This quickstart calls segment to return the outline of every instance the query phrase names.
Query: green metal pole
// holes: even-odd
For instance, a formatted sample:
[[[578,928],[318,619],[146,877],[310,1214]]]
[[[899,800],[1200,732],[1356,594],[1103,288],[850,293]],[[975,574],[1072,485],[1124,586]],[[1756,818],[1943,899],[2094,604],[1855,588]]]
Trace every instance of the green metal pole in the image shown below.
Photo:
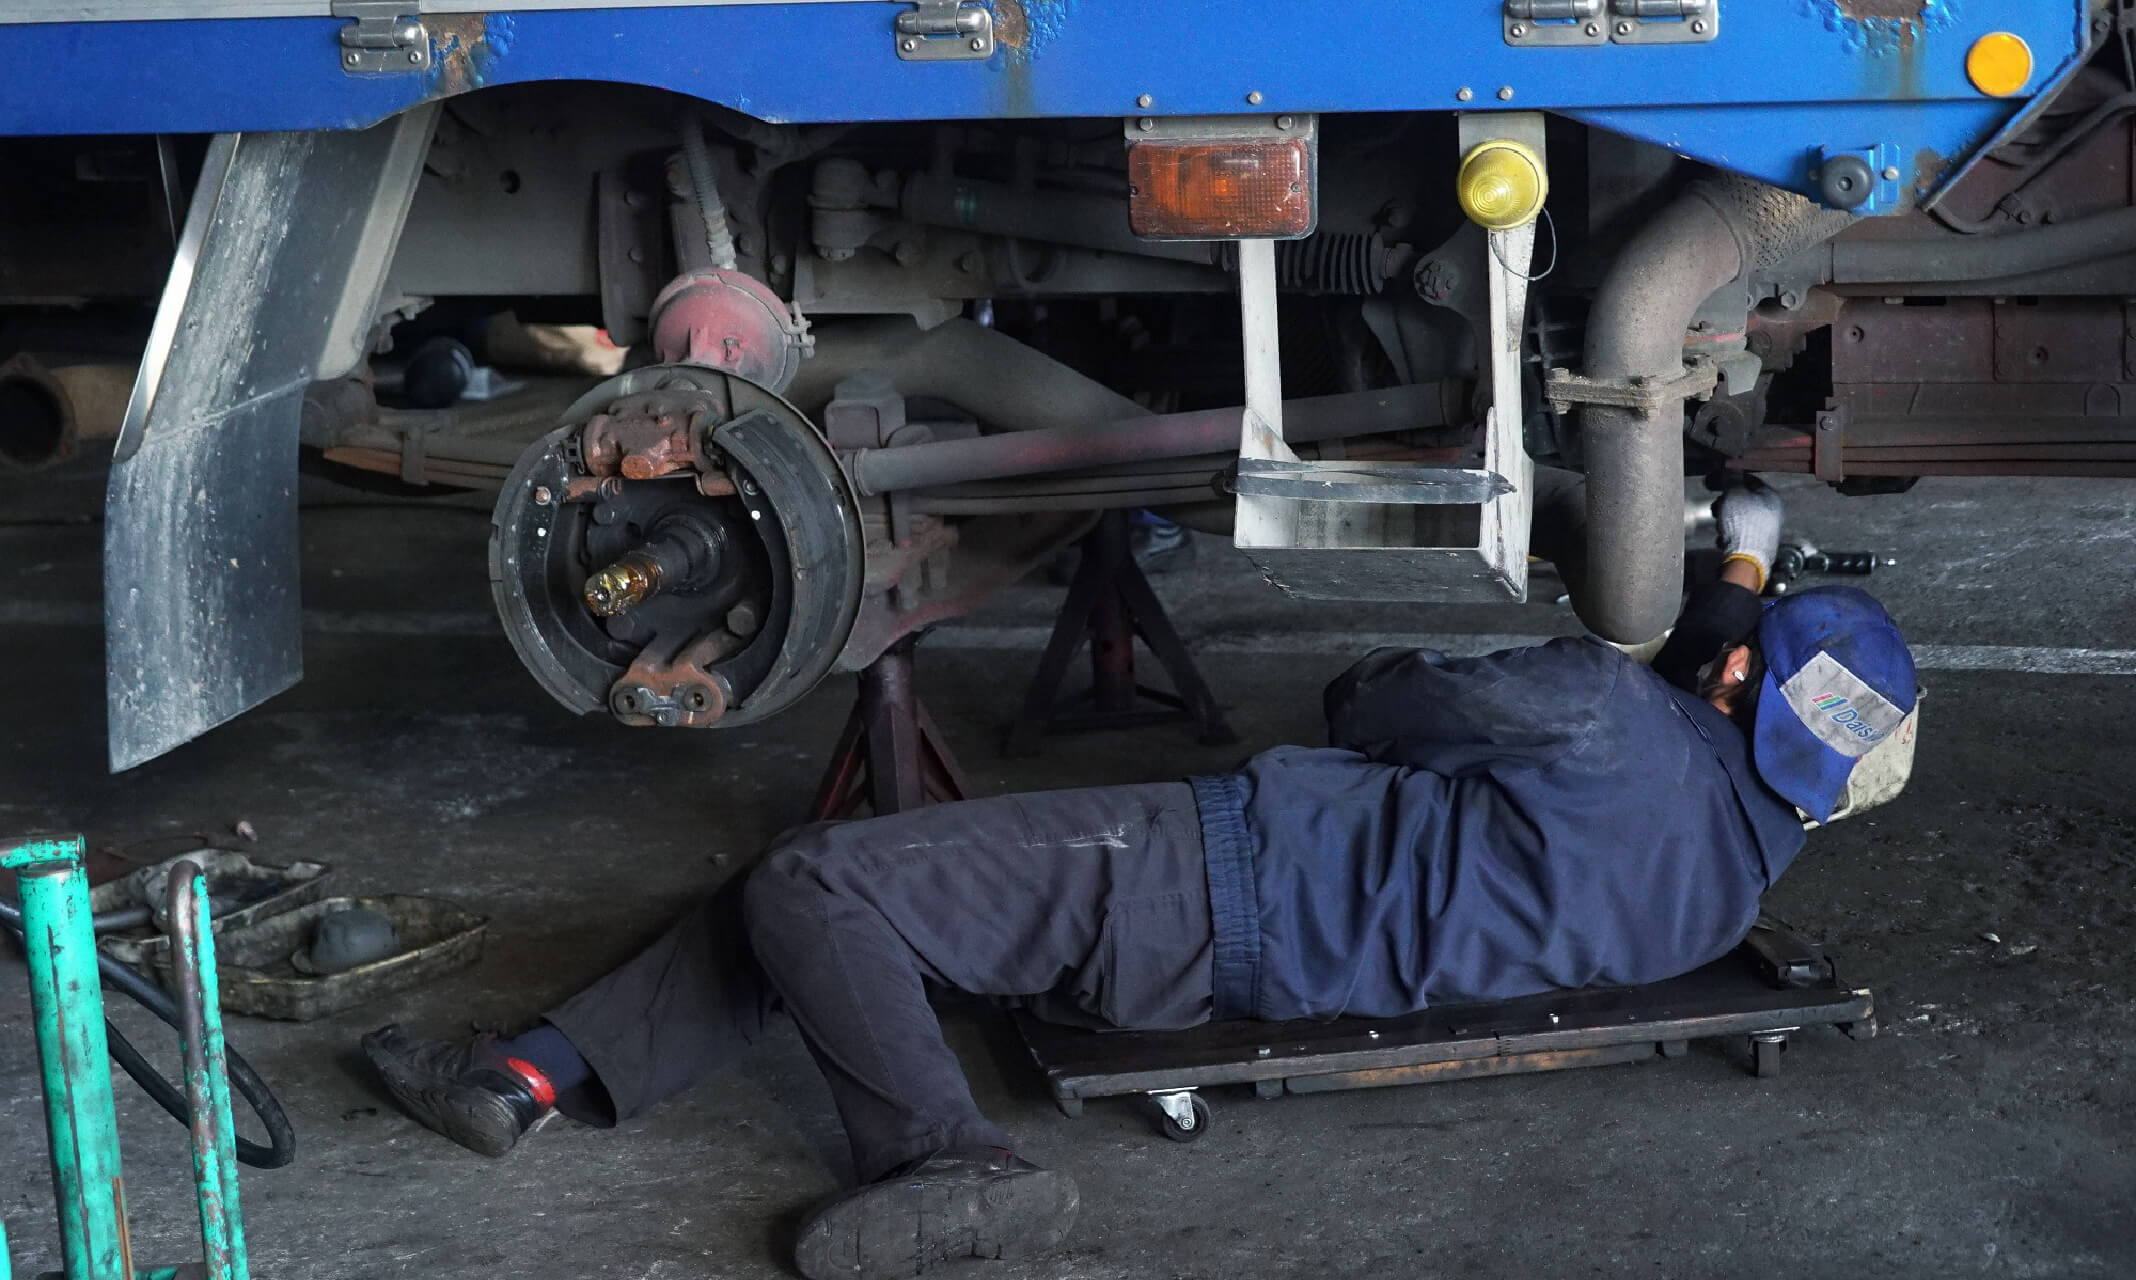
[[[4,1221],[0,1221],[0,1280],[10,1280],[12,1273]]]
[[[34,1019],[41,1069],[66,1280],[131,1280],[132,1269],[127,1240],[120,1154],[107,1056],[107,1040],[82,840],[76,838],[31,840],[0,855],[0,867],[17,872]]]
[[[178,988],[195,1173],[205,1260],[209,1280],[250,1280],[239,1202],[238,1170],[211,918],[211,904],[204,874],[197,864],[185,861],[173,869],[170,884],[171,933],[175,950],[174,976]]]

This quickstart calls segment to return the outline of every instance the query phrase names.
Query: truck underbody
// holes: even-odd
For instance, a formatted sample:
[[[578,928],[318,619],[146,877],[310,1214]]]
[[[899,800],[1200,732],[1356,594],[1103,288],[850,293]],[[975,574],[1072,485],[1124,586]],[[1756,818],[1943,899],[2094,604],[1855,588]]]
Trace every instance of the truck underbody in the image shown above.
[[[1145,507],[1237,540],[1274,584],[1313,599],[1519,599],[1531,551],[1556,565],[1585,624],[1608,640],[1636,645],[1668,627],[1683,585],[1683,481],[1733,472],[1805,472],[1855,493],[1901,492],[1921,475],[2136,475],[2136,384],[2126,298],[2136,297],[2136,72],[2122,6],[2059,5],[2068,49],[2005,100],[1934,86],[2025,6],[1989,5],[1959,32],[1941,5],[1826,4],[1858,64],[1923,63],[1916,124],[1870,138],[1844,133],[1908,94],[1764,106],[1643,89],[1643,105],[1539,101],[1489,80],[1401,103],[1361,71],[1360,110],[1269,80],[1215,114],[1162,89],[1091,110],[966,108],[783,112],[709,100],[650,72],[634,84],[468,74],[474,49],[504,65],[499,18],[426,17],[422,101],[329,128],[189,135],[179,124],[150,134],[0,140],[23,183],[0,219],[0,458],[30,468],[71,448],[90,364],[117,363],[135,378],[111,481],[106,580],[113,766],[152,758],[295,680],[294,479],[301,457],[418,486],[498,491],[490,564],[501,618],[532,673],[566,707],[666,728],[744,724],[781,712],[832,670],[860,670],[903,637],[972,609],[1080,536],[1098,510]],[[586,326],[614,350],[610,370],[525,413],[411,408],[406,365],[429,338],[454,336],[487,363],[499,313],[536,326]],[[1298,178],[1246,212],[1307,209],[1303,225],[1239,233],[1207,220],[1156,238],[1166,146],[1236,165],[1302,156]],[[1034,58],[1055,6],[949,6],[897,58],[961,42],[1002,86],[1050,65]],[[1533,156],[1548,180],[1527,219],[1483,226],[1470,160],[1493,147]],[[1616,48],[1519,49],[1537,37],[1509,4],[1489,8],[1492,56],[1609,57]],[[1684,17],[1638,57],[1755,58]],[[894,7],[831,4],[700,7],[744,13]],[[523,14],[514,37],[524,57],[543,15]],[[1944,129],[1941,151],[1903,145]]]

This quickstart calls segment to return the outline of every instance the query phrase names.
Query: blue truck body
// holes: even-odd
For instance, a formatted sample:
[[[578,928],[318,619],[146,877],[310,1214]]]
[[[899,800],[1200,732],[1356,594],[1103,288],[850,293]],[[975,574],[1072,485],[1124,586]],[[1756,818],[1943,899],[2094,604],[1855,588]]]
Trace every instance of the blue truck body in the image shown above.
[[[347,19],[315,16],[26,21],[101,8],[78,0],[17,0],[0,24],[0,134],[195,133],[363,128],[417,104],[490,86],[573,79],[664,88],[779,123],[1241,114],[1255,93],[1263,110],[1325,113],[1508,108],[1559,112],[1806,195],[1823,153],[1881,149],[1903,173],[1894,208],[1935,191],[2038,96],[2077,68],[2089,41],[2090,6],[2075,0],[1743,0],[1717,6],[1718,34],[1709,43],[1526,48],[1509,45],[1496,0],[1356,0],[1338,7],[1255,0],[991,0],[1001,37],[986,60],[907,63],[896,57],[892,19],[910,4],[855,0],[614,7],[593,5],[424,15],[433,55],[421,72],[344,74],[337,56]],[[1991,98],[1968,80],[1966,53],[1989,32],[2015,34],[2033,51],[2033,72],[2017,93]],[[184,10],[151,1],[99,14]]]

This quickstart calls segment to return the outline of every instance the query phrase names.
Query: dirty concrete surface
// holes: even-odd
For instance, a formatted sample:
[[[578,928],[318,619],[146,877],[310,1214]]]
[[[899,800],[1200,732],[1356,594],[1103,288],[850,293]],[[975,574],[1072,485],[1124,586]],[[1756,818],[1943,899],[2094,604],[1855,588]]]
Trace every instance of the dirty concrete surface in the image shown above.
[[[947,1020],[982,1104],[1036,1160],[1077,1174],[1085,1206],[1069,1252],[1050,1260],[959,1272],[996,1277],[1323,1277],[1667,1275],[2125,1276],[2136,1273],[2136,1107],[2128,973],[2136,960],[2136,816],[2126,779],[2136,740],[2136,680],[2125,674],[2038,674],[2065,661],[2020,652],[1982,660],[1991,670],[1932,670],[1919,767],[1912,789],[1891,807],[1820,833],[1768,906],[1834,948],[1848,978],[1876,989],[1885,1033],[1863,1044],[1825,1030],[1796,1037],[1781,1076],[1760,1082],[1712,1045],[1670,1063],[1257,1102],[1247,1090],[1213,1090],[1214,1130],[1192,1146],[1161,1141],[1131,1105],[1098,1101],[1076,1122],[1059,1116],[995,1019],[958,1013]],[[100,476],[83,467],[1,492],[0,829],[78,828],[105,846],[249,821],[263,853],[331,862],[345,891],[440,894],[490,915],[488,952],[458,978],[305,1026],[234,1018],[229,1036],[278,1088],[300,1134],[296,1165],[242,1178],[255,1275],[364,1279],[778,1277],[795,1216],[847,1175],[827,1097],[792,1029],[651,1115],[611,1133],[555,1122],[494,1163],[460,1150],[397,1115],[361,1068],[356,1037],[390,1018],[440,1033],[519,1023],[624,957],[689,897],[744,869],[770,836],[802,813],[852,690],[836,678],[788,717],[737,731],[671,735],[567,716],[523,672],[488,614],[480,509],[377,504],[316,487],[304,517],[307,680],[245,718],[126,776],[104,774],[96,526]],[[1171,778],[1280,741],[1319,741],[1318,691],[1370,633],[1546,634],[1575,628],[1555,602],[1461,610],[1300,604],[1275,597],[1221,541],[1203,539],[1195,572],[1158,581],[1244,739],[1244,748],[1203,749],[1176,727],[1051,740],[1037,760],[1002,761],[992,747],[1030,669],[1055,593],[1029,584],[923,647],[919,684],[981,791]],[[1823,544],[1898,556],[1874,582],[1917,642],[2086,652],[2085,670],[2136,670],[2136,489],[2122,482],[1928,480],[1907,497],[1847,500],[1792,482],[1793,528]],[[0,1201],[21,1275],[58,1265],[21,966],[0,962]],[[183,1260],[195,1242],[183,1132],[123,1079],[118,1086],[137,1253],[145,1263]],[[173,1064],[169,1036],[121,1003],[114,1017]]]

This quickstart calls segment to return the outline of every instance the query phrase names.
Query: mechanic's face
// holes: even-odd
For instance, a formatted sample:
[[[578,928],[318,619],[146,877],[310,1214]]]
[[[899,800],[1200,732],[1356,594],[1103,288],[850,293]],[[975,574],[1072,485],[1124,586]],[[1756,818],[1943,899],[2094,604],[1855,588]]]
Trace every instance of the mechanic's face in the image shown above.
[[[1749,676],[1752,664],[1752,651],[1748,645],[1738,645],[1726,651],[1703,671],[1700,695],[1718,710],[1733,717],[1741,707],[1749,706]]]

